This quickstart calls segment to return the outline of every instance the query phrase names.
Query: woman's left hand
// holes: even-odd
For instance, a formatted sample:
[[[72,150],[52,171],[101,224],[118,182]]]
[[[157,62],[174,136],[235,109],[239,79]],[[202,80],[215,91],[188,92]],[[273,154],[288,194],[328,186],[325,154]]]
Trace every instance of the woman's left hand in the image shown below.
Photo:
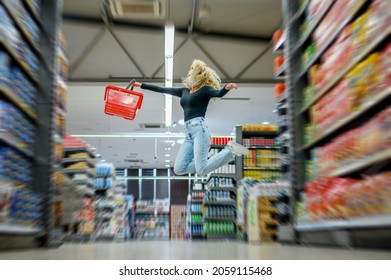
[[[237,89],[237,84],[233,83],[230,83],[226,85],[225,88],[227,90]]]

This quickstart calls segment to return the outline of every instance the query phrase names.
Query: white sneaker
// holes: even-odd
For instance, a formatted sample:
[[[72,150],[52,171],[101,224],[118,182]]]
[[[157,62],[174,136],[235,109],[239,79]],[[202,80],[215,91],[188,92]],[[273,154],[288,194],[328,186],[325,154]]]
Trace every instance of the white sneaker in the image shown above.
[[[242,145],[239,144],[233,141],[229,141],[227,145],[231,148],[232,152],[236,155],[246,155],[250,153],[250,150]]]

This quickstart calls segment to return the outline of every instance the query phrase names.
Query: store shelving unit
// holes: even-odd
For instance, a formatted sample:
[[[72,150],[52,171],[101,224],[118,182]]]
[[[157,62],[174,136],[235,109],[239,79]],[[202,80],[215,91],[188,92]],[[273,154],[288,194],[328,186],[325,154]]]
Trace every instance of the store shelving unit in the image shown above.
[[[203,202],[203,208],[204,206],[203,215],[204,231],[206,239],[236,239],[237,231],[236,225],[237,209],[237,192],[235,176],[211,176],[207,182],[205,196]]]
[[[194,239],[205,238],[204,230],[204,226],[205,218],[203,208],[204,210],[204,201],[206,190],[206,181],[194,181],[193,186],[190,193],[189,210],[188,228],[191,238]],[[195,188],[196,185],[202,188]]]
[[[141,239],[166,240],[170,238],[170,205],[166,205],[162,207],[154,204],[158,203],[162,203],[154,199],[151,203],[144,201],[137,201],[137,205],[135,213],[132,227],[133,231],[133,237],[136,239]]]
[[[29,0],[13,1],[4,1],[0,2],[3,30],[12,31],[13,36],[6,32],[0,32],[0,52],[2,56],[2,75],[0,83],[0,101],[8,103],[16,115],[7,114],[7,118],[18,116],[14,123],[23,121],[24,137],[19,137],[15,131],[1,129],[0,140],[0,148],[9,150],[14,158],[12,165],[22,167],[18,174],[26,174],[30,179],[23,183],[23,189],[31,192],[31,197],[38,197],[42,201],[37,211],[41,213],[35,215],[36,222],[28,221],[12,218],[9,213],[5,213],[5,220],[0,221],[0,236],[2,247],[11,248],[15,247],[58,246],[60,243],[54,229],[53,203],[55,199],[56,189],[54,174],[57,169],[56,162],[55,148],[58,129],[56,122],[55,107],[57,95],[56,87],[58,63],[57,56],[57,50],[59,46],[59,34],[61,19],[61,9],[62,1],[49,1],[38,8]],[[0,171],[0,189],[1,193],[6,185],[10,186],[9,193],[14,196],[15,186],[21,184],[10,178],[6,172]],[[15,76],[9,76],[11,67]],[[20,83],[15,83],[17,76]],[[28,212],[33,213],[32,207]],[[9,211],[2,208],[0,211]],[[9,73],[4,73],[5,68]],[[27,136],[32,139],[27,141]]]
[[[64,158],[62,161],[62,174],[63,174],[72,180],[78,190],[79,196],[73,203],[80,205],[75,212],[74,217],[74,222],[72,225],[72,234],[67,236],[66,241],[89,241],[94,233],[95,225],[95,219],[96,211],[95,206],[96,194],[95,183],[96,171],[95,173],[96,160],[95,155],[91,147],[87,146],[79,140],[66,136],[64,143]]]
[[[242,126],[236,126],[236,138],[239,143],[250,149],[250,154],[244,156],[243,160],[239,166],[238,164],[236,169],[243,170],[243,175],[240,179],[243,177],[252,177],[256,179],[279,179],[281,175],[280,152],[280,148],[275,140],[278,135],[277,131],[244,130]]]
[[[291,182],[294,187],[294,205],[305,205],[302,197],[307,197],[309,183],[316,183],[316,178],[308,175],[308,163],[315,164],[314,155],[347,136],[347,132],[362,128],[375,120],[378,114],[389,107],[391,90],[388,84],[374,84],[384,78],[374,81],[367,79],[361,95],[370,97],[364,98],[346,114],[321,129],[317,128],[313,118],[320,116],[318,104],[323,104],[336,88],[346,81],[354,82],[350,79],[359,73],[359,69],[372,58],[372,54],[384,52],[390,42],[391,29],[389,24],[391,19],[381,7],[389,4],[384,1],[353,1],[345,11],[338,10],[339,1],[322,1],[323,7],[316,15],[302,37],[300,27],[306,20],[306,13],[304,13],[311,1],[300,7],[299,1],[284,0],[283,5],[286,40],[284,45],[287,67],[286,73],[290,128],[292,132],[290,140],[290,154],[293,159],[292,166]],[[374,214],[362,213],[358,216],[354,213],[338,218],[327,217],[323,218],[316,217],[309,220],[308,215],[313,213],[306,213],[307,217],[295,216],[295,227],[296,241],[307,244],[338,245],[352,247],[390,247],[390,213],[373,210]],[[351,178],[363,181],[363,175],[374,176],[390,171],[391,154],[389,149],[380,147],[376,151],[373,149],[366,153],[332,165],[327,171],[322,172],[322,176]],[[316,68],[329,59],[326,53],[338,43],[342,45],[343,37],[355,44],[346,62],[336,68],[330,78],[324,81],[315,80]],[[333,14],[339,16],[337,27],[329,31],[327,38],[318,46],[314,35],[317,30],[326,20],[330,21]],[[302,56],[312,40],[317,47],[312,56],[303,65]],[[366,22],[365,14],[371,18],[371,28],[362,38],[355,37]],[[310,96],[304,94],[310,85],[314,88]],[[376,20],[373,10],[383,18]],[[354,33],[348,33],[347,25],[354,29]],[[316,130],[311,135],[306,127]],[[356,93],[352,90],[351,97],[355,98]],[[321,72],[327,77],[328,73]],[[336,112],[341,109],[333,108]]]

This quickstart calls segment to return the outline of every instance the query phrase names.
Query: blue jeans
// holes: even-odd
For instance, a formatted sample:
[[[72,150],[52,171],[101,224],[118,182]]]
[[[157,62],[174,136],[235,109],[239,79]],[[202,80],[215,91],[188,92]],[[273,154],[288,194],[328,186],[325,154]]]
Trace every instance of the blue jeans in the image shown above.
[[[218,153],[208,159],[211,137],[209,129],[203,117],[197,117],[185,122],[184,126],[185,130],[185,139],[178,153],[174,167],[174,172],[179,175],[190,173],[196,173],[201,176],[204,176],[224,165],[230,162],[235,158],[230,148],[227,146]]]

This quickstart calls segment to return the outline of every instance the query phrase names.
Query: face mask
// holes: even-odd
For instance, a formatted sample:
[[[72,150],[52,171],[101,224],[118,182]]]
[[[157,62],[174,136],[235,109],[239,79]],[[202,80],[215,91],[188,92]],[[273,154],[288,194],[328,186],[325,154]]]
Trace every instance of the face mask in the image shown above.
[[[184,78],[184,82],[191,88],[195,86],[196,85],[196,81],[190,77],[186,76],[188,77]]]

